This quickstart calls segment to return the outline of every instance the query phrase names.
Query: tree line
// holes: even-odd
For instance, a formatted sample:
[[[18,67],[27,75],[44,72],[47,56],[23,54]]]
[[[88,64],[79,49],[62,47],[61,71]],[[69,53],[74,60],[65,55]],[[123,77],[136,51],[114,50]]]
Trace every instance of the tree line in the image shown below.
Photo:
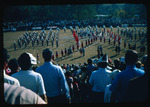
[[[83,5],[84,4],[80,5],[29,5],[11,6],[5,6],[3,10],[3,19],[6,21],[11,21],[24,20],[28,18],[28,19],[45,20],[49,19],[50,20],[69,19],[75,19],[80,20],[92,18],[96,18],[97,13],[98,14],[102,14],[109,15],[113,17],[115,17],[113,16],[125,18],[128,17],[135,17],[135,15],[137,15],[142,18],[146,18],[147,13],[146,8],[143,4],[89,4]]]

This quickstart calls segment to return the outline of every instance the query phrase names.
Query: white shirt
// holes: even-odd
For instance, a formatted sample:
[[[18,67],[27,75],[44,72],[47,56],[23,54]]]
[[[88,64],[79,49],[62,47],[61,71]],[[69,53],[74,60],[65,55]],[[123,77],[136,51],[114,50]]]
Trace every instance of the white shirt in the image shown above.
[[[12,77],[13,77],[19,80],[21,86],[25,86],[24,87],[31,90],[36,93],[40,95],[42,95],[46,94],[43,80],[42,76],[38,73],[37,73],[32,70],[28,70],[24,71],[22,70],[12,75]]]
[[[46,102],[42,100],[42,98],[40,97],[35,93],[30,90],[25,88],[21,86],[12,85],[5,83],[4,84],[4,97],[5,101],[9,104],[46,104]]]
[[[110,84],[111,83],[111,79],[109,77],[109,73],[111,73],[111,71],[110,71],[105,68],[100,68],[97,70],[92,72],[92,73],[89,80],[90,85],[93,86],[92,91],[97,92],[104,92],[106,87],[106,85]]]
[[[3,70],[4,78],[4,83],[8,83],[8,84],[20,86],[20,84],[18,80],[17,79],[10,76],[5,73],[5,70]]]
[[[105,90],[104,99],[104,103],[110,103],[111,93],[112,93],[109,89],[109,88],[111,84],[110,84],[106,86]]]

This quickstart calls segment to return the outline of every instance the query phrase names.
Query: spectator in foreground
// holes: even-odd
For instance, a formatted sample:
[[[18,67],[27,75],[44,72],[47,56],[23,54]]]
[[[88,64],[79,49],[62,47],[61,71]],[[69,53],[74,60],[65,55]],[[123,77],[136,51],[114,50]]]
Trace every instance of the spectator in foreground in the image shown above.
[[[52,52],[49,48],[45,48],[47,49],[44,49],[42,53],[44,60],[45,61],[43,65],[37,68],[35,71],[41,74],[43,78],[45,87],[46,93],[48,99],[48,103],[68,103],[66,102],[71,100],[70,99],[69,88],[65,77],[62,69],[60,66],[53,65],[52,61],[51,63]]]
[[[108,64],[108,57],[105,53],[105,55],[99,59],[98,63],[99,69],[95,71],[93,71],[89,80],[89,82],[92,87],[92,101],[96,103],[103,103],[104,101],[104,93],[106,85],[110,84],[111,82],[110,78],[109,78],[108,74],[112,72],[111,71],[107,69],[106,68]]]
[[[3,69],[4,75],[4,94],[3,92],[5,102],[9,104],[46,104],[46,102],[41,99],[38,95],[33,92],[32,91],[20,86],[20,84],[18,80],[5,74],[5,69],[7,65],[9,56],[7,53],[7,49],[4,48],[4,57],[3,55],[4,61],[4,71]]]
[[[4,60],[3,65],[4,63],[3,67],[4,81],[4,83],[7,83],[12,85],[16,85],[20,86],[20,85],[19,81],[15,78],[11,77],[12,76],[7,75],[5,71],[8,65],[8,59],[10,56],[8,54],[7,49],[4,48],[3,51],[3,56]]]
[[[135,63],[136,63],[138,59],[138,55],[136,51],[134,50],[128,50],[125,55],[125,62],[127,66],[125,70],[120,72],[115,78],[112,82],[112,83],[109,89],[110,89],[111,92],[112,90],[111,101],[112,102],[124,102],[125,100],[124,96],[125,96],[129,81],[135,77],[138,77],[144,75],[144,71],[140,69],[136,68]]]
[[[145,73],[143,76],[137,77],[134,78],[129,81],[128,89],[127,90],[125,96],[125,101],[128,102],[142,102],[146,101],[145,102],[149,100],[147,100],[148,98],[148,60],[146,55],[146,59],[145,57],[144,61],[142,61],[144,65],[144,69]]]
[[[30,90],[25,88],[25,87],[13,85],[7,84],[9,83],[4,83],[4,98],[6,103],[11,104],[45,104],[47,103],[43,100],[42,99],[42,98],[37,95],[37,94]]]
[[[19,65],[17,59],[14,58],[12,59],[8,62],[8,65],[11,71],[9,75],[11,76],[13,74],[18,72],[19,70]]]
[[[87,80],[88,82],[91,75],[91,73],[97,68],[92,64],[92,60],[90,59],[88,59],[87,62],[88,62],[87,71]]]
[[[19,80],[21,86],[25,86],[24,87],[31,90],[36,93],[40,95],[41,98],[47,102],[46,94],[43,80],[42,76],[38,73],[37,73],[32,70],[31,69],[31,68],[33,64],[37,64],[36,59],[32,54],[26,52],[26,53],[21,54],[19,58],[18,59],[19,66],[21,67],[21,70],[18,72],[12,75],[12,77],[13,77]]]
[[[120,61],[117,57],[114,61],[114,69],[110,74],[109,76],[113,81],[115,77],[119,72],[122,72],[119,70],[120,66]]]

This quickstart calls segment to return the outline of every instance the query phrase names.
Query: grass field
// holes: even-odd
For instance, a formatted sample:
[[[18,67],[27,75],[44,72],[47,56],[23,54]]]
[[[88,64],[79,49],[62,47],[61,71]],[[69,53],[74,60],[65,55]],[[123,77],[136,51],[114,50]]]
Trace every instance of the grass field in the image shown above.
[[[97,58],[97,46],[101,44],[100,43],[99,38],[95,43],[91,45],[86,48],[85,49],[85,56],[83,57],[82,58],[79,52],[79,51],[75,51],[72,56],[68,57],[65,57],[61,58],[61,49],[70,48],[68,47],[73,45],[71,44],[75,44],[75,41],[70,30],[69,28],[65,33],[63,30],[60,30],[59,35],[59,46],[57,49],[54,41],[54,45],[53,49],[50,42],[48,47],[47,47],[45,41],[45,46],[42,47],[40,42],[40,46],[38,47],[36,46],[32,47],[31,44],[26,48],[22,47],[21,50],[17,45],[17,51],[14,51],[13,42],[18,40],[17,39],[17,38],[22,35],[25,31],[8,32],[4,32],[3,35],[3,40],[4,48],[7,48],[8,52],[9,56],[10,54],[10,59],[15,58],[19,59],[18,58],[23,52],[27,52],[32,53],[36,58],[37,53],[39,53],[40,57],[40,64],[39,64],[36,66],[42,65],[44,61],[42,57],[42,53],[43,49],[48,48],[50,48],[55,54],[56,50],[59,52],[59,56],[58,60],[55,60],[54,63],[61,64],[77,64],[87,62],[87,59],[90,58],[94,59]],[[125,55],[125,53],[128,49],[128,44],[126,48],[127,49],[123,49],[123,42],[126,38],[122,37],[121,50],[120,54],[116,54],[115,49],[115,48],[113,45],[113,41],[112,39],[111,44],[108,44],[108,40],[106,37],[106,40],[105,45],[103,41],[102,44],[104,50],[104,53],[107,53],[108,55],[112,60],[112,61],[116,58],[118,58]],[[133,41],[132,41],[128,39],[127,39],[127,43],[130,41],[132,46],[133,43],[136,42],[137,48],[136,49],[138,53],[139,51],[140,44],[139,39],[137,35],[137,39],[135,42],[134,38]],[[117,28],[113,28],[113,33],[114,31],[117,35]],[[146,45],[146,49],[145,54],[147,54],[147,43],[145,43]],[[80,42],[83,41],[87,40],[85,39],[80,39]],[[41,30],[36,30],[38,31],[38,35],[41,31]],[[48,32],[50,31],[46,30],[46,34],[48,34]],[[140,58],[143,56],[139,55],[139,59]],[[75,45],[75,50],[76,50],[76,46]],[[85,47],[85,43],[84,41],[84,45]],[[146,29],[146,28],[147,27],[143,28]],[[108,28],[109,30],[111,29],[109,28]],[[139,29],[138,27],[137,30]],[[32,30],[31,32],[33,32]]]

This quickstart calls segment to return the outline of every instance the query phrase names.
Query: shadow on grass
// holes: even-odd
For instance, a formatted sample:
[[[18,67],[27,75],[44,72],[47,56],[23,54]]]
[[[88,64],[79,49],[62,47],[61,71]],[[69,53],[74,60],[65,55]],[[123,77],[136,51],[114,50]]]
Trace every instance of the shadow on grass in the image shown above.
[[[113,58],[117,56],[119,54],[115,54],[115,55],[109,57],[112,58]]]
[[[102,47],[104,48],[110,46],[110,44],[109,44],[105,46]]]
[[[97,58],[97,55],[93,56],[92,55],[91,59]]]
[[[115,47],[113,46],[112,46],[106,49],[111,49]]]
[[[83,56],[81,56],[71,59],[71,61],[81,58]]]

